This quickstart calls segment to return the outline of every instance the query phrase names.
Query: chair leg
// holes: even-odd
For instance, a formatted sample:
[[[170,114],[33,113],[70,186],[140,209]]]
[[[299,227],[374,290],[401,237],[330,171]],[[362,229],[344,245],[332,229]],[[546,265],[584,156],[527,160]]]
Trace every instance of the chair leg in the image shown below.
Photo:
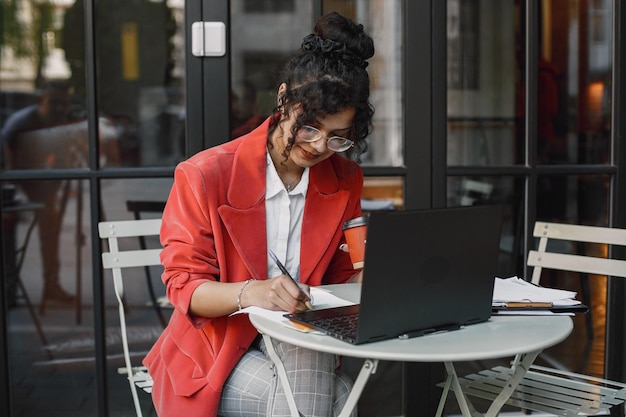
[[[588,343],[593,343],[594,334],[593,325],[591,303],[591,295],[590,290],[589,279],[588,274],[581,274],[581,282],[583,303],[589,307],[589,312],[585,316],[587,335],[587,339]]]
[[[585,317],[586,335],[587,333],[585,348],[582,354],[582,360],[577,371],[582,373],[584,370],[589,360],[589,356],[593,345],[594,338],[593,319],[591,302],[591,294],[588,274],[581,274],[581,283],[583,303],[590,308]]]

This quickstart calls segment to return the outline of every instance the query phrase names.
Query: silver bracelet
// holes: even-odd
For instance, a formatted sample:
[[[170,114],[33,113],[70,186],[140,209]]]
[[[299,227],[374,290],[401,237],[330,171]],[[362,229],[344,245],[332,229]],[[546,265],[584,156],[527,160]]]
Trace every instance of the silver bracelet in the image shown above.
[[[255,279],[253,278],[252,278],[245,281],[240,290],[237,299],[237,306],[239,311],[242,310],[241,302],[241,298],[244,290],[249,283]]]

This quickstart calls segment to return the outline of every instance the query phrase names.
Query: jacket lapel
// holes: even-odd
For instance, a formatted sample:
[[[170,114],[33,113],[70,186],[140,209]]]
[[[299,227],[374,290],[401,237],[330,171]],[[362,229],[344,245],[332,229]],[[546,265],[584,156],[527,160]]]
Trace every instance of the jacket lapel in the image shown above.
[[[248,268],[253,278],[258,279],[267,279],[267,242],[265,224],[265,208],[266,140],[269,123],[269,118],[265,123],[243,138],[235,153],[230,180],[227,193],[227,204],[220,206],[218,210],[228,234],[241,258]]]
[[[267,279],[267,246],[265,209],[266,169],[266,140],[269,124],[269,118],[264,124],[243,138],[235,153],[227,195],[228,203],[219,207],[218,211],[233,243],[241,258],[255,279]],[[340,227],[349,198],[349,191],[339,189],[339,182],[330,159],[341,157],[336,155],[319,163],[311,168],[302,230],[300,275],[303,282],[307,281],[318,265],[331,243],[336,231]]]
[[[339,156],[333,156],[312,167],[310,171],[310,180],[305,209],[302,230],[300,269],[301,281],[306,282],[313,273],[330,245],[337,229],[341,227],[343,217],[350,195],[349,191],[339,189],[339,184],[331,159]]]

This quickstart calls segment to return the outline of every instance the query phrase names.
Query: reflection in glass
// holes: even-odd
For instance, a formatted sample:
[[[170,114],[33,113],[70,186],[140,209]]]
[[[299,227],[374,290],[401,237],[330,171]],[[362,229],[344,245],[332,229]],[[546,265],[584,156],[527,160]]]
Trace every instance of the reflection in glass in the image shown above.
[[[503,205],[504,213],[497,276],[504,277],[516,275],[524,276],[523,253],[523,199],[524,181],[522,177],[492,176],[468,177],[448,177],[448,207],[482,205]]]
[[[42,262],[44,282],[43,299],[51,298],[61,301],[73,301],[73,296],[67,293],[60,287],[59,280],[60,261],[59,256],[60,233],[69,195],[70,181],[21,181],[20,185],[30,202],[42,204],[42,206],[38,211],[39,222],[38,226],[40,247]]]
[[[235,139],[248,133],[253,130],[262,123],[271,112],[270,108],[261,113],[257,90],[252,82],[245,80],[233,88],[231,95],[231,118],[230,122],[231,134],[231,139]]]
[[[540,16],[542,30],[539,42],[537,102],[537,159],[540,164],[576,163],[581,164],[605,164],[609,162],[611,113],[609,95],[611,88],[612,66],[612,1],[571,2],[561,3],[543,1]],[[563,47],[566,39],[568,47]]]
[[[50,81],[43,84],[37,93],[33,95],[34,103],[13,112],[7,118],[2,127],[2,140],[5,147],[6,169],[47,169],[79,167],[84,159],[87,143],[87,125],[82,116],[71,113],[71,98],[73,90],[69,84],[61,81]]]
[[[404,166],[404,155],[402,130],[404,125],[402,106],[403,79],[402,66],[402,52],[405,47],[402,35],[404,28],[404,15],[401,1],[391,0],[380,2],[367,2],[357,1],[351,2],[354,6],[354,19],[364,24],[373,36],[376,50],[368,68],[371,81],[371,101],[375,111],[373,122],[373,130],[369,142],[370,149],[363,157],[363,164],[377,166]],[[328,1],[325,10],[331,11],[347,2]]]
[[[76,98],[76,86],[67,82],[69,71],[60,46],[62,39],[62,17],[66,6],[61,2],[40,1],[36,2],[2,2],[3,24],[0,36],[0,50],[2,54],[2,78],[0,82],[0,127],[2,131],[2,169],[52,169],[76,167],[78,153],[84,153],[87,145],[87,133],[84,109]]]
[[[130,2],[125,0],[110,0],[105,2],[96,2],[96,34],[98,106],[101,124],[105,121],[114,126],[116,133],[115,142],[109,142],[103,150],[118,155],[117,159],[102,154],[108,165],[139,166],[164,166],[172,164],[181,159],[184,151],[183,70],[184,43],[182,29],[183,12],[182,3],[161,1],[139,0]],[[80,97],[84,100],[85,72],[84,39],[84,0],[77,0],[63,15],[64,28],[62,48],[70,70],[72,83],[76,86]],[[178,5],[170,7],[169,3]]]
[[[5,13],[14,13],[12,25],[3,26],[2,40],[3,72],[0,94],[0,117],[3,144],[0,162],[4,169],[47,169],[82,168],[86,166],[88,146],[88,132],[86,108],[84,11],[83,0],[71,1],[58,1],[18,2],[16,8],[2,6]],[[118,166],[129,159],[133,159],[131,151],[136,150],[136,123],[131,115],[116,111],[104,111],[98,121],[101,156],[100,161],[103,166]],[[119,43],[119,34],[111,34],[112,38],[104,43]],[[144,68],[143,73],[134,74],[140,79],[148,73]],[[111,86],[102,89],[104,95],[109,94]],[[175,124],[163,127],[176,131]],[[33,39],[33,45],[28,44],[28,39]]]
[[[364,178],[363,190],[361,197],[362,211],[385,210],[402,210],[404,207],[404,177],[378,177],[368,176]]]
[[[311,25],[314,21],[313,2],[298,1],[291,2],[279,1],[251,2],[240,0],[234,0],[230,3],[231,21],[231,61],[232,65],[231,106],[231,139],[252,130],[275,109],[278,87],[275,83],[276,73],[295,50],[299,48],[302,40],[311,30]],[[400,55],[402,50],[402,2],[394,0],[385,2],[323,1],[323,11],[336,10],[362,24],[374,36],[376,52],[368,68],[371,80],[371,101],[376,110],[374,117],[374,130],[369,139],[369,150],[363,157],[363,164],[399,166],[403,164],[401,105],[402,80]]]
[[[111,219],[119,220],[139,218],[149,218],[160,217],[163,209],[163,205],[167,199],[173,182],[173,178],[163,178],[117,179],[103,180],[101,184],[103,211],[106,218]]]
[[[268,117],[277,105],[277,95],[278,87],[275,83],[277,73],[288,59],[300,46],[301,39],[309,33],[311,25],[314,20],[312,2],[281,2],[273,1],[253,2],[241,0],[229,1],[231,17],[231,117],[230,124],[231,138],[236,138],[252,130]],[[275,24],[279,18],[282,24]]]
[[[539,175],[538,180],[537,218],[537,220],[589,225],[608,226],[609,177],[605,175]]]
[[[523,158],[516,134],[517,102],[515,56],[515,44],[516,10],[514,1],[489,0],[477,2],[447,0],[447,29],[448,127],[447,131],[448,165],[475,166],[499,166],[523,163]]]
[[[525,84],[526,72],[524,10],[524,5],[511,1],[490,0],[479,2],[464,2],[460,0],[448,0],[448,54],[448,165],[505,165],[525,163]],[[563,3],[543,0],[539,9],[540,28],[537,63],[536,132],[537,163],[542,164],[606,164],[609,160],[611,119],[609,93],[611,89],[612,63],[611,52],[612,38],[611,1]]]
[[[43,394],[55,397],[55,406],[59,409],[72,409],[77,399],[68,392],[92,399],[96,393],[93,385],[94,365],[93,311],[92,306],[93,292],[91,276],[92,260],[86,244],[90,239],[90,211],[84,209],[88,194],[87,182],[77,180],[32,180],[16,182],[12,191],[5,191],[7,206],[3,207],[3,220],[6,233],[2,237],[5,250],[9,312],[7,318],[8,324],[14,415],[34,416],[48,413],[50,404],[39,400]],[[86,403],[81,415],[86,415],[90,406],[95,408],[95,404]]]

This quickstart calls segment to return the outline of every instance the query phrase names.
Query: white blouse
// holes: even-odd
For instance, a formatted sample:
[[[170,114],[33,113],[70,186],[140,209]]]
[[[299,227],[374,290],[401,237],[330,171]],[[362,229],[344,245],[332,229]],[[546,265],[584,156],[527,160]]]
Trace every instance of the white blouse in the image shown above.
[[[295,280],[299,282],[300,274],[300,246],[305,199],[309,183],[309,168],[305,168],[300,181],[294,189],[288,192],[279,176],[268,152],[267,157],[266,182],[266,191],[265,195],[267,246],[274,251],[279,259],[287,269]],[[282,274],[268,255],[268,277],[272,278]]]

